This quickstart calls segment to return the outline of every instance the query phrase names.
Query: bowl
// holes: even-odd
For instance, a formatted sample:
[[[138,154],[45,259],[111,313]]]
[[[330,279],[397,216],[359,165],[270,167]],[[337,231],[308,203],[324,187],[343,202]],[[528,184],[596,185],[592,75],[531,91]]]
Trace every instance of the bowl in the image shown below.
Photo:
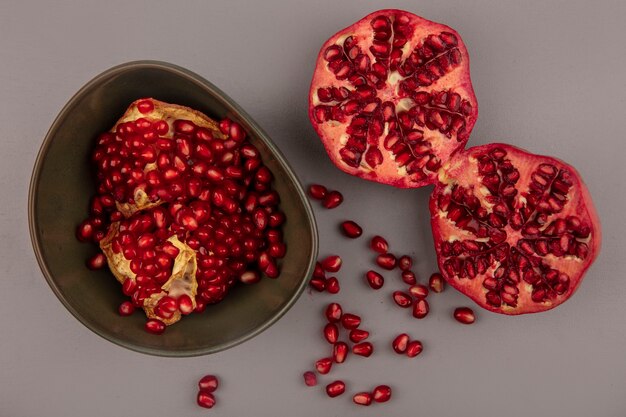
[[[46,135],[36,160],[30,185],[29,202],[29,224],[31,238],[37,260],[50,287],[66,308],[82,323],[95,333],[114,343],[136,351],[154,355],[178,357],[203,355],[227,349],[252,338],[276,322],[296,301],[303,291],[313,270],[318,250],[317,229],[312,211],[301,185],[285,158],[264,132],[243,109],[207,80],[185,69],[168,63],[152,61],[135,61],[114,67],[97,76],[77,92],[63,108]],[[222,302],[208,306],[204,313],[187,316],[160,335],[149,334],[144,330],[145,316],[141,310],[129,317],[118,316],[117,307],[125,299],[120,286],[109,270],[89,271],[84,262],[98,251],[96,245],[81,243],[75,237],[76,226],[87,216],[89,199],[95,192],[95,173],[90,158],[98,134],[110,129],[132,101],[142,97],[149,97],[194,108],[215,119],[228,117],[239,122],[249,133],[250,140],[259,150],[264,162],[275,176],[274,186],[281,196],[281,206],[287,217],[283,232],[288,251],[281,264],[281,273],[278,279],[265,278],[255,285],[236,285]]]

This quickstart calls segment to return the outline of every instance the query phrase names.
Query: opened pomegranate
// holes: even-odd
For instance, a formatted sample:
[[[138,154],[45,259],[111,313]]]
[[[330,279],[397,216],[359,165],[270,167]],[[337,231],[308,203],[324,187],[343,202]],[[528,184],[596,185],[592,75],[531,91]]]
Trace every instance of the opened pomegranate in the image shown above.
[[[192,109],[151,99],[142,99],[133,103],[110,131],[100,135],[92,156],[97,176],[97,194],[91,201],[89,218],[78,227],[77,236],[80,240],[99,243],[111,270],[135,306],[143,308],[152,322],[168,325],[193,312],[202,312],[207,304],[220,302],[237,281],[249,284],[259,282],[260,272],[273,279],[281,273],[277,261],[287,253],[280,228],[287,218],[279,209],[280,197],[272,187],[272,173],[262,162],[259,150],[247,140],[245,130],[237,123],[226,118],[218,123]],[[95,269],[103,259],[100,254],[87,264]]]
[[[556,307],[572,296],[599,251],[601,239],[600,225],[589,194],[581,178],[574,168],[555,158],[532,154],[513,146],[501,144],[490,144],[472,148],[456,155],[442,168],[437,185],[430,199],[431,221],[439,267],[448,283],[470,297],[481,306],[492,311],[511,315],[544,311]]]
[[[370,180],[405,188],[413,188],[436,182],[438,168],[458,149],[463,148],[477,119],[477,105],[470,79],[469,56],[461,38],[456,31],[444,25],[432,22],[405,11],[389,9],[375,12],[334,35],[322,45],[318,58],[309,93],[309,116],[331,159],[342,171]]]

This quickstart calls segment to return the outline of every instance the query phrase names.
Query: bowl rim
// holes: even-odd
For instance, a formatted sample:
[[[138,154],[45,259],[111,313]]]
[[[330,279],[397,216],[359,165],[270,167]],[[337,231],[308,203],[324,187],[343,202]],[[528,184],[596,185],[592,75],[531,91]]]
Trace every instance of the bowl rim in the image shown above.
[[[295,172],[285,157],[263,129],[253,120],[249,114],[220,89],[200,75],[177,65],[162,61],[152,60],[137,60],[123,63],[112,67],[93,77],[78,90],[63,107],[48,130],[37,154],[29,185],[28,202],[28,221],[30,238],[38,264],[48,284],[59,300],[74,317],[91,331],[110,342],[133,351],[156,356],[171,357],[191,357],[216,353],[231,348],[251,339],[266,330],[278,321],[292,307],[302,294],[308,283],[318,256],[319,246],[319,239],[316,221],[311,205]],[[227,104],[237,117],[247,123],[259,139],[263,141],[273,155],[282,165],[295,186],[296,191],[303,204],[311,236],[312,252],[304,275],[299,285],[284,305],[257,328],[231,341],[208,347],[185,350],[172,350],[147,347],[128,342],[93,326],[69,303],[56,283],[43,255],[42,244],[38,237],[39,226],[36,222],[36,196],[38,189],[43,165],[54,137],[63,121],[87,92],[103,80],[124,72],[130,69],[156,69],[166,71],[200,85],[206,91]]]

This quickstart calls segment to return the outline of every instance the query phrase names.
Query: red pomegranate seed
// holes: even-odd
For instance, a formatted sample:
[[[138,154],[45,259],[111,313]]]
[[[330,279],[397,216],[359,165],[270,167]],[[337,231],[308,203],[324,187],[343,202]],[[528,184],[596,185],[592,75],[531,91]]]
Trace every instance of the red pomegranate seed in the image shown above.
[[[405,256],[401,256],[398,260],[398,264],[399,268],[403,271],[407,271],[411,269],[413,262],[412,258],[407,255],[403,255]]]
[[[137,109],[138,109],[140,113],[145,114],[149,113],[154,110],[154,103],[150,100],[145,99],[147,100],[142,100],[137,103]]]
[[[475,317],[474,313],[472,309],[467,307],[459,307],[454,310],[454,318],[459,322],[465,324],[470,324],[474,323],[475,319]]]
[[[182,294],[177,300],[178,308],[183,315],[187,315],[193,312],[194,309],[192,300],[190,296],[186,294]]]
[[[412,313],[415,318],[421,319],[427,316],[427,315],[429,311],[429,305],[426,299],[419,299],[414,303],[413,307],[413,311]]]
[[[396,291],[392,293],[392,297],[395,303],[399,306],[403,308],[408,308],[412,305],[412,301],[411,297],[407,294],[401,291]]]
[[[318,184],[311,184],[309,187],[309,195],[313,198],[318,200],[322,200],[326,196],[328,191],[326,187],[322,185]]]
[[[383,237],[376,235],[371,240],[370,245],[371,249],[378,253],[383,254],[387,253],[389,246],[387,242]]]
[[[118,308],[118,313],[122,316],[129,316],[133,314],[135,309],[135,307],[132,302],[128,301],[124,301],[126,302],[122,302]]]
[[[348,345],[344,342],[338,342],[334,344],[333,353],[333,360],[337,363],[343,363],[347,357],[348,351],[349,350]]]
[[[404,333],[402,333],[395,338],[392,343],[392,346],[395,352],[399,354],[402,354],[406,352],[407,346],[409,342],[409,338],[408,334]]]
[[[333,360],[332,358],[323,358],[316,361],[315,366],[316,369],[318,373],[322,374],[327,374],[330,370],[332,366]]]
[[[361,323],[361,318],[357,315],[349,313],[345,313],[341,318],[341,322],[344,328],[349,329],[356,329]]]
[[[323,292],[326,288],[326,279],[324,278],[311,278],[310,282],[309,280],[309,285],[317,291],[319,292]]]
[[[445,287],[445,283],[443,277],[440,273],[433,273],[430,278],[429,281],[429,285],[431,290],[437,293],[441,293],[444,289]]]
[[[325,278],[325,272],[321,264],[322,263],[316,262],[313,274],[314,279],[315,278]]]
[[[93,226],[90,222],[89,220],[85,220],[78,226],[77,230],[76,235],[79,240],[80,241],[85,242],[91,240],[94,234],[95,230]]]
[[[401,275],[402,281],[409,285],[415,285],[417,282],[416,274],[411,271],[402,271]]]
[[[136,282],[130,278],[129,279],[128,277],[124,280],[122,289],[124,294],[128,296],[132,295],[135,291],[137,286]]]
[[[325,339],[329,342],[329,343],[334,344],[338,341],[339,333],[339,329],[336,324],[331,323],[327,323],[329,324],[326,324],[323,331]]]
[[[107,264],[107,260],[105,255],[101,253],[99,253],[88,259],[87,263],[87,267],[92,270],[96,270],[101,269]]]
[[[395,268],[397,263],[396,257],[392,254],[387,253],[385,254],[381,254],[376,258],[376,262],[380,267],[384,269],[391,270]]]
[[[375,402],[387,402],[391,398],[392,392],[390,387],[386,385],[378,385],[373,391],[373,398]]]
[[[345,221],[341,223],[341,229],[344,235],[350,238],[357,238],[361,236],[363,231],[362,229],[356,222],[349,220],[350,221]]]
[[[358,329],[352,329],[349,333],[349,337],[352,342],[357,343],[361,342],[369,337],[369,332],[364,330]]]
[[[244,272],[239,276],[240,283],[241,282],[245,284],[252,284],[256,283],[260,281],[261,277],[258,271],[249,270]]]
[[[213,392],[218,388],[219,382],[217,377],[213,375],[206,375],[199,380],[198,384],[199,390],[207,392]]]
[[[343,313],[341,306],[337,303],[330,303],[327,307],[325,311],[325,315],[329,323],[336,323],[340,321]]]
[[[384,279],[382,275],[373,270],[369,270],[366,274],[366,279],[368,283],[371,288],[377,290],[383,287],[384,283]]]
[[[148,332],[153,334],[158,335],[162,334],[165,330],[166,328],[165,324],[161,321],[157,319],[149,319],[145,324],[144,328]]]
[[[326,386],[326,391],[328,396],[332,398],[336,397],[344,393],[345,391],[345,384],[343,381],[337,380],[333,382],[332,382]]]
[[[353,345],[352,350],[354,354],[366,357],[369,357],[373,352],[373,345],[369,342],[364,342]]]
[[[172,313],[177,310],[178,306],[177,305],[177,301],[171,297],[169,296],[163,296],[158,302],[158,307],[162,309],[163,311]]]
[[[414,297],[420,299],[422,299],[427,297],[429,293],[429,289],[425,285],[419,284],[418,284],[411,286],[409,289],[409,293]]]
[[[322,261],[321,264],[324,270],[330,272],[338,272],[340,269],[342,265],[342,261],[341,257],[334,255],[330,256],[329,256]]]
[[[330,209],[332,209],[338,207],[343,201],[343,197],[341,193],[337,191],[329,191],[323,199],[322,204],[325,208]]]
[[[310,387],[312,386],[316,386],[317,384],[317,379],[316,375],[313,372],[309,371],[305,371],[303,375],[304,381],[306,385]]]
[[[212,393],[204,391],[199,391],[197,397],[197,404],[201,407],[209,409],[213,407],[215,405],[216,401],[214,396]]]
[[[415,340],[414,341],[410,341],[407,346],[406,353],[408,357],[414,357],[418,355],[422,352],[423,348],[422,342]]]
[[[326,280],[326,291],[331,294],[335,294],[339,292],[340,290],[340,285],[338,279],[335,277],[331,277]]]
[[[358,405],[369,406],[372,402],[372,394],[367,392],[362,392],[355,394],[353,397],[353,402]]]

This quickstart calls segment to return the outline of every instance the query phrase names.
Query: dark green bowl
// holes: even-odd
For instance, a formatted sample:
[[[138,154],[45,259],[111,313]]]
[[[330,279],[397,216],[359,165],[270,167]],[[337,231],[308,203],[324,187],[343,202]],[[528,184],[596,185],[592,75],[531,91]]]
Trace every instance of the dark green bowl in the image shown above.
[[[255,336],[278,320],[295,302],[304,289],[312,272],[318,249],[317,230],[312,210],[294,173],[281,153],[257,124],[233,101],[208,81],[182,68],[166,63],[150,61],[136,61],[115,67],[97,76],[83,87],[63,108],[45,138],[35,164],[30,186],[29,203],[29,218],[30,234],[37,259],[45,277],[57,297],[76,318],[95,333],[117,344],[143,353],[166,356],[191,356],[213,353],[236,345]],[[223,302],[208,307],[204,314],[192,314],[169,328],[160,336],[148,334],[143,328],[146,318],[142,311],[125,318],[118,316],[117,307],[124,299],[120,285],[108,270],[93,272],[85,268],[85,260],[97,252],[95,245],[79,243],[75,237],[76,226],[86,217],[89,198],[95,191],[93,168],[89,162],[96,136],[111,127],[131,102],[143,96],[194,108],[216,119],[227,116],[240,122],[250,134],[250,140],[258,147],[265,163],[275,175],[275,186],[281,197],[281,208],[287,215],[284,237],[288,249],[279,279],[264,279],[256,285],[235,287]]]

